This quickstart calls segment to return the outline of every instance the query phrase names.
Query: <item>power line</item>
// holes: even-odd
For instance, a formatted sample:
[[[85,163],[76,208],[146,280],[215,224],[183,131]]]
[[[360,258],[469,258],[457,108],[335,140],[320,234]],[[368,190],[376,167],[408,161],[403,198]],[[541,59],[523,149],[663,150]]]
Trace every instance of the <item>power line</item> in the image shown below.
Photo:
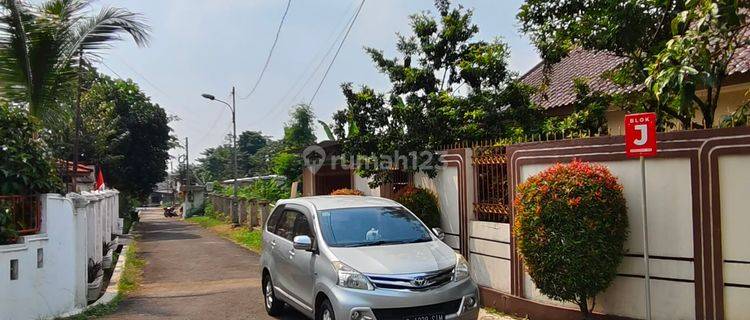
[[[243,100],[248,99],[256,90],[260,83],[270,63],[273,53],[278,42],[279,36],[281,31],[287,15],[291,4],[291,0],[288,0],[287,5],[278,27],[273,43],[269,52],[267,58],[260,74],[257,80],[254,85],[250,91],[246,96],[241,99]]]
[[[261,117],[257,118],[254,124],[259,123],[265,120],[270,116],[275,117],[280,111],[285,109],[280,107],[291,95],[298,87],[298,86],[304,77],[313,67],[315,62],[320,58],[320,59],[312,73],[307,77],[304,83],[293,97],[292,100],[295,100],[304,90],[323,64],[324,64],[330,54],[345,32],[349,23],[353,20],[355,12],[353,4],[344,13],[353,12],[350,14],[343,15],[344,17],[349,16],[349,18],[343,19],[339,22],[334,30],[340,29],[340,30],[334,39],[333,34],[324,42],[332,42],[323,56],[323,52],[324,48],[321,48],[309,62],[307,67],[297,78],[293,85],[289,88],[281,99]]]
[[[362,1],[352,21],[349,26],[345,35],[338,47],[336,52],[333,57],[324,74],[323,77],[317,87],[308,104],[311,105],[325,80],[330,70],[346,40],[365,2],[365,0]]]

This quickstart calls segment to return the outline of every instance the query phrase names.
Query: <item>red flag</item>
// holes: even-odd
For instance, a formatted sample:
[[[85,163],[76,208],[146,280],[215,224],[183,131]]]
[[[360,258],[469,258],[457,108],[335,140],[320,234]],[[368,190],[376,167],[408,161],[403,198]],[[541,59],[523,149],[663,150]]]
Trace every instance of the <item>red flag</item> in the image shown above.
[[[103,190],[105,186],[104,181],[104,180],[101,168],[99,168],[96,180],[96,189],[99,190]]]

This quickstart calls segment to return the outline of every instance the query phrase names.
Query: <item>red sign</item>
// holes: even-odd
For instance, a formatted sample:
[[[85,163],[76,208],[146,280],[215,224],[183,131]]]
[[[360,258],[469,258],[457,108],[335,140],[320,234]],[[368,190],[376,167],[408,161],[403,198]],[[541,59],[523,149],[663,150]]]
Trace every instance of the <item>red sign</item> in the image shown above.
[[[641,113],[639,114],[629,114],[625,116],[625,128],[626,154],[629,158],[648,157],[652,157],[657,154],[656,135],[656,113]]]

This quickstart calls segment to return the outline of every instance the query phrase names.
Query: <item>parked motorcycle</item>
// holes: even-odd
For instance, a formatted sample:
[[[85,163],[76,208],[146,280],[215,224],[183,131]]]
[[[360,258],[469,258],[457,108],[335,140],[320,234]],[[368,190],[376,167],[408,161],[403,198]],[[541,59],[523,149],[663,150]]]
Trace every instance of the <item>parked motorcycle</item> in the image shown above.
[[[164,207],[164,216],[167,217],[177,217],[177,213],[174,206]]]

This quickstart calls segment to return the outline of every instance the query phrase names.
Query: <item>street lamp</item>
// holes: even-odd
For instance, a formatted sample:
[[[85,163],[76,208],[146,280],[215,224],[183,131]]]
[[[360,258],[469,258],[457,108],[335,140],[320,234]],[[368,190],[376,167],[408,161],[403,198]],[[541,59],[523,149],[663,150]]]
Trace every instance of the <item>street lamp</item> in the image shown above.
[[[226,105],[230,110],[232,114],[233,133],[232,137],[233,147],[233,185],[232,214],[233,224],[237,227],[240,223],[240,219],[238,207],[238,191],[237,168],[237,148],[236,137],[237,139],[236,130],[236,109],[235,88],[232,86],[231,96],[232,94],[232,105],[226,102],[218,99],[214,96],[210,94],[202,93],[202,97],[212,101],[217,101]]]

